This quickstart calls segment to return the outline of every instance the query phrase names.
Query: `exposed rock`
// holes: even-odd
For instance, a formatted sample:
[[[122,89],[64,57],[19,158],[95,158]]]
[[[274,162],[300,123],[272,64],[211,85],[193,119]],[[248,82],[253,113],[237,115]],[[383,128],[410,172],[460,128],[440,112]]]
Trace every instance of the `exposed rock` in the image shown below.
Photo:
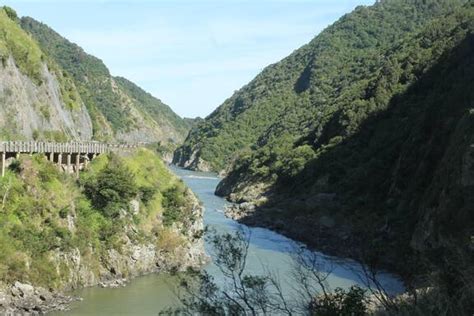
[[[71,302],[79,299],[74,297],[65,295],[39,287],[34,287],[29,284],[16,282],[12,285],[8,286],[4,284],[0,284],[0,315],[35,315],[44,314],[54,310],[65,310]]]
[[[107,281],[103,281],[99,283],[99,286],[103,288],[115,288],[124,287],[127,285],[128,281],[126,278],[121,278],[123,279],[118,279]]]
[[[134,199],[135,200],[130,201],[130,211],[131,211],[133,215],[137,215],[139,213],[140,209],[140,205],[138,200]]]
[[[180,167],[191,170],[206,172],[211,172],[212,168],[209,163],[200,157],[200,153],[199,148],[193,148],[189,156],[182,153],[182,151],[175,151],[173,158],[172,163]]]
[[[49,70],[45,63],[42,65],[41,74],[44,83],[41,85],[37,85],[27,76],[22,73],[16,65],[14,59],[10,57],[6,61],[0,72],[0,100],[2,105],[0,108],[0,126],[14,136],[15,134],[22,135],[29,139],[33,139],[33,134],[37,131],[55,131],[63,133],[72,139],[78,139],[87,140],[92,138],[92,124],[91,119],[84,104],[80,104],[79,108],[69,108],[65,105],[61,95],[61,89],[56,75]]]
[[[26,297],[31,296],[34,294],[34,287],[28,284],[21,283],[17,281],[18,282],[15,282],[11,290],[12,295],[18,297],[18,296],[22,297]]]
[[[224,211],[226,216],[233,219],[238,221],[239,220],[250,215],[254,212],[256,208],[254,204],[247,202],[243,202],[245,203],[237,204],[233,204],[227,207]]]

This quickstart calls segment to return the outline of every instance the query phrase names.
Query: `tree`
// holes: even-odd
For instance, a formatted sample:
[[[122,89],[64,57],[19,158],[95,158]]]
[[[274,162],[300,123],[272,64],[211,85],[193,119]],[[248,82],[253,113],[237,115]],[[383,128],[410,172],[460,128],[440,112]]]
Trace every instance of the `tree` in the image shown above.
[[[184,306],[160,312],[164,315],[180,314],[189,315],[294,315],[298,314],[325,315],[351,315],[356,316],[365,314],[365,290],[355,286],[348,290],[338,288],[333,292],[325,281],[332,270],[322,266],[322,260],[316,259],[319,255],[305,251],[295,251],[295,278],[299,288],[297,297],[291,297],[283,292],[281,285],[277,277],[268,271],[262,275],[250,275],[245,272],[250,239],[249,231],[240,230],[233,234],[227,233],[221,234],[211,233],[209,239],[215,264],[223,275],[225,281],[222,287],[218,286],[212,276],[205,271],[197,272],[190,272],[181,277],[180,288],[176,294]]]
[[[8,17],[12,20],[16,22],[18,22],[18,16],[15,10],[10,7],[6,6],[3,6],[3,8]]]
[[[120,158],[114,155],[111,155],[106,167],[99,172],[96,176],[89,179],[84,184],[84,190],[87,196],[91,201],[93,206],[97,209],[101,211],[106,215],[110,217],[114,217],[118,216],[120,209],[128,209],[129,203],[132,199],[136,197],[138,193],[138,189],[133,174],[123,163]]]

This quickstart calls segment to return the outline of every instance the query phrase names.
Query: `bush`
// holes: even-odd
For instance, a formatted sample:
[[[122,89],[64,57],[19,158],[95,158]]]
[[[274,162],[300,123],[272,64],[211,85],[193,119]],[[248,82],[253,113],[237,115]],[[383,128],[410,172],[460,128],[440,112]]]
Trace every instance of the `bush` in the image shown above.
[[[90,200],[93,206],[105,215],[109,217],[117,217],[120,209],[128,209],[129,203],[132,199],[136,197],[138,193],[138,189],[135,180],[134,176],[132,173],[117,156],[112,155],[105,168],[98,172],[98,175],[88,178],[86,183],[84,183],[84,189],[85,193]]]
[[[10,165],[9,165],[8,169],[14,172],[15,173],[20,173],[21,171],[21,163],[18,159],[14,159]]]
[[[164,209],[163,216],[163,225],[168,226],[174,222],[178,221],[182,219],[183,211],[184,206],[185,208],[186,203],[185,194],[185,190],[184,186],[180,185],[174,185],[163,192],[163,205]]]
[[[309,309],[310,315],[319,316],[331,316],[335,315],[344,316],[361,316],[366,315],[366,308],[365,299],[366,291],[357,286],[352,286],[348,291],[341,288],[336,288],[333,293],[326,296],[321,296],[316,298],[312,301],[310,303]]]
[[[18,22],[18,16],[15,10],[10,7],[6,6],[3,7],[3,8],[8,17],[12,20],[16,22]]]
[[[139,188],[140,196],[141,196],[141,200],[144,204],[148,204],[148,202],[152,200],[157,191],[157,189],[152,187],[144,186],[143,186]]]

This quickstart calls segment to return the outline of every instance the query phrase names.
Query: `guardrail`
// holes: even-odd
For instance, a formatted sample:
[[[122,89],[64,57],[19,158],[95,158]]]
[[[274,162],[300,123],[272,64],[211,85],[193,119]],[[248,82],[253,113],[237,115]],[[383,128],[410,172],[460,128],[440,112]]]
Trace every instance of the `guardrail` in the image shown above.
[[[2,178],[5,174],[6,159],[13,157],[18,157],[19,154],[26,153],[31,154],[44,153],[50,161],[55,162],[62,168],[63,164],[66,166],[65,170],[78,173],[82,165],[87,165],[87,163],[98,155],[109,152],[128,151],[138,148],[140,144],[119,144],[92,142],[68,142],[64,143],[33,141],[5,141],[0,142],[1,164],[2,162],[1,171]],[[71,163],[72,159],[74,162],[73,166]],[[63,162],[65,157],[66,163]]]

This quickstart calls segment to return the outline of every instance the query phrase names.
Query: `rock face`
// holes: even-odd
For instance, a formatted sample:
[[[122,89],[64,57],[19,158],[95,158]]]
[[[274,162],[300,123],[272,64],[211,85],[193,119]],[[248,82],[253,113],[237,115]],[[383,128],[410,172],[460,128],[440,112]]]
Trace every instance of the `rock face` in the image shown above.
[[[46,64],[41,65],[41,75],[44,81],[42,85],[38,86],[27,76],[22,73],[16,65],[13,58],[9,57],[0,72],[0,101],[2,105],[0,109],[0,127],[4,134],[13,135],[20,135],[32,140],[37,132],[59,132],[71,139],[89,140],[92,136],[92,121],[83,103],[74,108],[68,108],[63,101],[57,76],[49,70]]]
[[[0,284],[0,315],[32,315],[45,314],[54,310],[63,310],[67,309],[67,305],[78,298],[68,296],[40,287],[35,287],[29,284],[16,282],[8,287],[4,284]]]
[[[205,172],[209,172],[213,171],[211,165],[200,156],[200,150],[196,148],[192,149],[182,147],[175,151],[173,156],[172,163],[180,167],[191,170]],[[191,150],[191,153],[186,153]]]

